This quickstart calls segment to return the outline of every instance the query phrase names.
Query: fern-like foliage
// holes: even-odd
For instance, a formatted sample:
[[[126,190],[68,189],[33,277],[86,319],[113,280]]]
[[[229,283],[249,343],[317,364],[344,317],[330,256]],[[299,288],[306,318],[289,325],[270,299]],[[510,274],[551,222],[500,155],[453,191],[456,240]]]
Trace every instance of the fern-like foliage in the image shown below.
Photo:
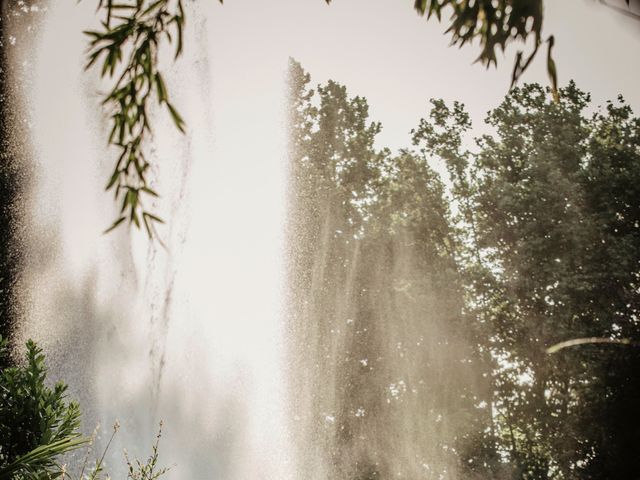
[[[57,461],[59,456],[83,445],[87,441],[79,434],[80,418],[80,409],[77,403],[67,400],[67,386],[60,381],[50,388],[46,383],[47,370],[43,352],[34,342],[28,341],[25,361],[14,367],[5,367],[0,370],[0,480],[15,480],[49,478],[56,478],[64,474],[64,468]],[[9,350],[6,340],[0,337],[0,365],[8,365]]]

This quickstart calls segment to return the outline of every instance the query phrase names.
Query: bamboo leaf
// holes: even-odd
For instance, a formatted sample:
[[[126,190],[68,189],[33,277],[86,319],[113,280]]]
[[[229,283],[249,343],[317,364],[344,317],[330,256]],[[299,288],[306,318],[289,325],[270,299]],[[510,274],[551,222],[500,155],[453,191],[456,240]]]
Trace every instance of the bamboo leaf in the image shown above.
[[[117,181],[120,176],[120,172],[119,170],[115,170],[112,175],[105,189],[106,190],[108,190],[112,188],[113,186]]]
[[[168,102],[166,102],[166,105],[168,109],[177,128],[183,133],[185,133],[185,122],[175,108]]]
[[[126,220],[126,217],[122,216],[123,217],[118,218],[112,225],[103,232],[103,234],[106,234],[114,230],[115,229]]]
[[[155,191],[148,187],[144,186],[140,188],[140,190],[154,197],[159,197],[159,195]]]
[[[162,103],[167,101],[168,99],[166,87],[161,75],[158,71],[155,75],[155,79],[158,96],[159,103]]]
[[[165,223],[162,219],[150,213],[146,213],[146,217],[147,216],[153,220],[154,221],[163,224]]]

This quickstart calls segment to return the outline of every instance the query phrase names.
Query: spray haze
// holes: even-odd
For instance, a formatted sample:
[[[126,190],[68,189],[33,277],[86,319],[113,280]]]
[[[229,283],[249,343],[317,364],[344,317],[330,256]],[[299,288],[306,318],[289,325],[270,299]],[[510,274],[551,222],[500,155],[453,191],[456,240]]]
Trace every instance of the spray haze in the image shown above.
[[[259,114],[239,110],[248,92],[234,89],[232,79],[241,77],[244,65],[241,51],[230,63],[218,61],[214,78],[208,39],[212,21],[195,5],[188,6],[191,19],[184,56],[174,65],[168,57],[159,59],[169,73],[168,85],[188,122],[188,135],[180,138],[162,112],[151,112],[156,124],[147,151],[162,167],[153,172],[153,186],[162,196],[152,206],[171,220],[156,243],[124,230],[110,235],[100,235],[115,214],[110,196],[103,192],[112,152],[104,150],[104,120],[97,106],[103,85],[84,71],[85,40],[81,32],[95,23],[94,5],[50,2],[42,16],[37,40],[20,39],[33,57],[33,68],[25,73],[30,85],[23,114],[29,119],[34,177],[29,195],[28,236],[22,247],[28,260],[22,272],[20,303],[22,313],[17,342],[32,337],[46,349],[54,378],[64,379],[84,409],[84,429],[88,434],[98,422],[103,425],[98,450],[109,435],[111,425],[118,418],[121,425],[106,467],[112,475],[124,475],[122,448],[139,457],[146,456],[160,419],[164,420],[162,463],[180,465],[168,474],[177,478],[288,478],[281,408],[279,286],[281,190],[284,157],[280,152],[284,141],[272,119],[278,118],[284,65],[273,64],[264,70],[253,90],[268,89],[268,102],[258,105]]]
[[[350,97],[343,86],[331,81],[318,87],[317,94],[310,88],[310,78],[297,62],[291,60],[289,84],[290,141],[289,280],[289,318],[293,334],[292,413],[299,446],[298,478],[459,478],[458,464],[464,461],[466,436],[479,400],[473,387],[474,361],[461,328],[462,298],[447,221],[448,213],[442,184],[423,158],[404,150],[396,157],[373,146],[381,126],[368,120],[368,105],[362,97]]]
[[[625,107],[609,106],[606,115],[588,120],[582,112],[589,100],[571,83],[561,104],[550,103],[542,86],[527,86],[508,97],[483,125],[480,119],[506,96],[510,62],[488,72],[473,63],[475,49],[452,50],[438,25],[389,0],[309,1],[188,2],[183,56],[158,58],[172,101],[187,123],[186,135],[179,135],[166,112],[152,103],[153,130],[144,148],[153,166],[151,186],[161,195],[149,206],[165,220],[155,242],[131,228],[102,234],[118,212],[105,188],[116,152],[106,145],[107,114],[98,107],[108,85],[85,67],[87,51],[82,31],[96,26],[95,2],[48,1],[16,2],[24,16],[13,16],[3,36],[17,40],[11,58],[12,179],[16,179],[11,234],[20,253],[14,310],[20,314],[13,344],[33,338],[45,349],[53,380],[64,380],[82,407],[85,434],[101,423],[100,451],[116,418],[122,424],[105,468],[116,478],[127,476],[120,450],[145,458],[162,418],[161,464],[172,465],[168,479],[348,480],[506,478],[586,478],[596,450],[614,466],[621,463],[605,449],[616,435],[637,434],[624,416],[612,427],[591,417],[624,411],[640,387],[632,382],[633,354],[599,358],[593,351],[550,361],[545,348],[563,335],[637,335],[637,213],[615,210],[635,206],[637,171],[637,124]],[[558,34],[556,47],[561,83],[575,74],[600,102],[615,90],[626,91],[637,106],[637,60],[622,65],[611,51],[623,44],[636,52],[640,39],[592,3],[578,7],[548,0],[544,25]],[[523,80],[547,81],[544,64],[534,62]],[[601,69],[574,51],[602,52]],[[513,175],[512,152],[522,164],[536,166]],[[425,102],[428,97],[463,100],[469,108],[443,101]],[[467,135],[473,127],[488,135],[480,140]],[[592,33],[599,27],[612,34],[599,39]],[[410,148],[407,132],[418,123]],[[607,404],[611,387],[621,395]],[[607,170],[609,159],[623,159]]]

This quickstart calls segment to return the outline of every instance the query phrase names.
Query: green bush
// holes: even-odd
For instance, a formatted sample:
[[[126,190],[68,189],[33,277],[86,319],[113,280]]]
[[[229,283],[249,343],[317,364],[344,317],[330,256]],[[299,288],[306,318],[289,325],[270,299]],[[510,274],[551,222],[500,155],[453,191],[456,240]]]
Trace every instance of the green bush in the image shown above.
[[[67,399],[67,386],[60,381],[51,388],[45,384],[47,370],[45,363],[45,357],[40,348],[32,341],[27,341],[26,359],[14,367],[0,368],[0,480],[10,479],[14,480],[56,478],[64,474],[63,468],[56,460],[59,456],[84,444],[87,440],[79,434],[80,418],[79,404]],[[6,339],[0,338],[0,365],[8,365],[9,349]]]
[[[61,455],[83,446],[87,446],[86,456],[77,480],[98,480],[104,478],[103,466],[106,453],[119,427],[117,421],[108,443],[100,457],[85,475],[89,458],[97,430],[91,438],[82,437],[79,432],[80,422],[80,409],[78,404],[67,399],[67,386],[61,381],[50,387],[46,385],[47,368],[42,350],[31,339],[27,343],[26,360],[13,367],[5,367],[10,364],[8,341],[0,336],[0,480],[47,480],[65,477],[72,478],[65,466],[57,462]],[[167,469],[158,467],[158,448],[162,426],[162,422],[147,462],[136,460],[131,461],[125,452],[127,467],[127,478],[133,480],[154,480],[166,473]]]

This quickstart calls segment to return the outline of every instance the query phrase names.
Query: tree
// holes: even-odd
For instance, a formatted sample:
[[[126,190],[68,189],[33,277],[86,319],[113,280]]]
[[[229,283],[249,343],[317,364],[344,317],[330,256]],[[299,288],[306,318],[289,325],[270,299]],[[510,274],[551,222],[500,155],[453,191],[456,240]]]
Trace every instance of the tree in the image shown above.
[[[622,100],[590,118],[584,114],[590,98],[572,83],[561,91],[560,102],[552,101],[550,92],[535,84],[517,88],[486,119],[497,133],[478,138],[476,152],[462,150],[463,136],[471,125],[460,104],[451,109],[436,101],[430,118],[423,121],[413,137],[426,151],[445,161],[452,177],[454,198],[460,210],[459,224],[469,233],[460,238],[468,253],[463,257],[469,293],[467,304],[486,333],[479,346],[490,351],[497,364],[493,374],[496,441],[497,449],[512,460],[519,478],[636,478],[634,459],[640,420],[632,407],[640,397],[639,385],[630,372],[638,367],[640,357],[635,350],[620,351],[596,345],[548,356],[545,348],[564,339],[579,337],[629,338],[636,341],[640,335],[637,324],[637,278],[640,261],[639,226],[635,198],[640,171],[639,122]]]
[[[466,471],[473,462],[482,465],[485,452],[472,451],[478,434],[487,423],[486,409],[477,407],[476,368],[478,364],[465,329],[460,280],[455,262],[455,244],[442,184],[423,156],[407,150],[393,156],[387,149],[377,150],[373,143],[381,125],[369,120],[366,99],[348,96],[346,89],[332,80],[314,92],[308,88],[310,78],[295,61],[290,70],[291,193],[288,256],[289,321],[296,341],[291,354],[300,371],[311,372],[309,377],[294,381],[292,411],[304,446],[311,440],[318,448],[314,456],[304,451],[301,476],[361,479],[386,478],[396,474],[414,478],[429,470],[434,475]]]

